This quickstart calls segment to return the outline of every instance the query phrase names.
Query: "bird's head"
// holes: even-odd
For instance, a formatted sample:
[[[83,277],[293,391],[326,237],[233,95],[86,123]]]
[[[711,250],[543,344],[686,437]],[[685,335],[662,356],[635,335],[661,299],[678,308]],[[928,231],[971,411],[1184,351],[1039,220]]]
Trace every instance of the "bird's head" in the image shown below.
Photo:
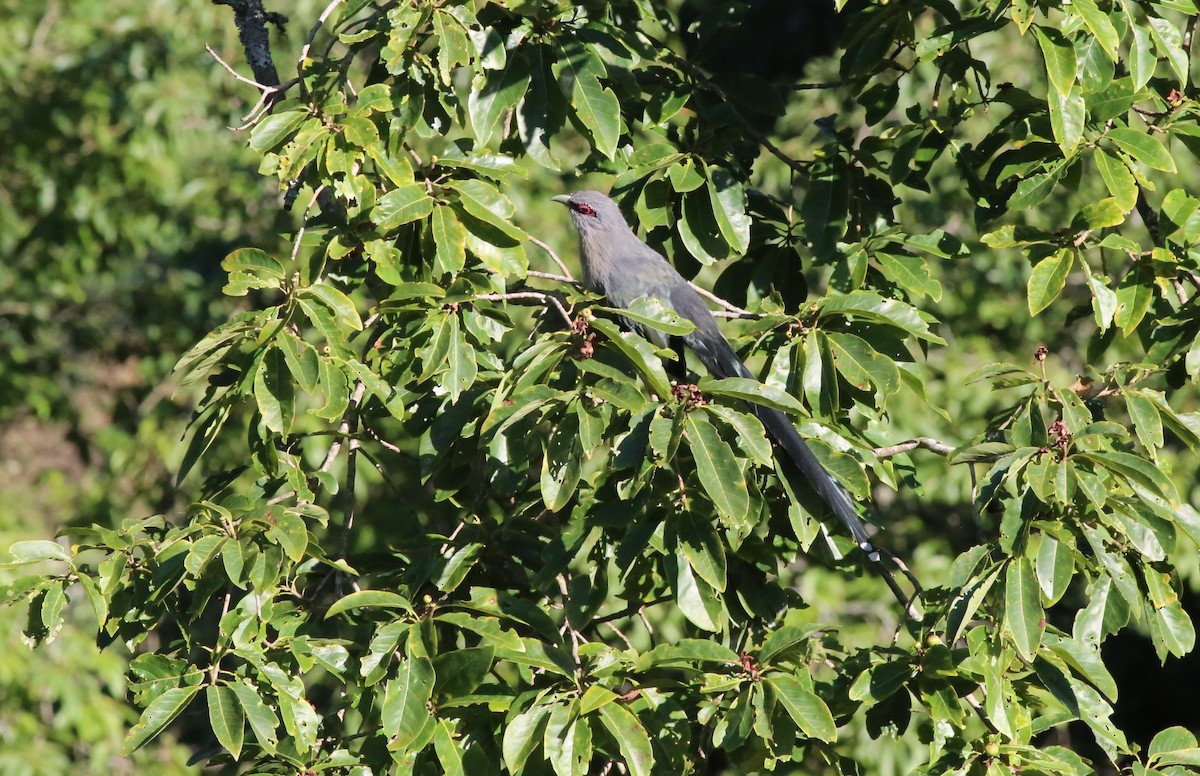
[[[606,195],[593,191],[580,191],[572,194],[555,196],[553,200],[566,205],[571,212],[573,222],[582,237],[604,233],[621,234],[631,231],[617,204]]]

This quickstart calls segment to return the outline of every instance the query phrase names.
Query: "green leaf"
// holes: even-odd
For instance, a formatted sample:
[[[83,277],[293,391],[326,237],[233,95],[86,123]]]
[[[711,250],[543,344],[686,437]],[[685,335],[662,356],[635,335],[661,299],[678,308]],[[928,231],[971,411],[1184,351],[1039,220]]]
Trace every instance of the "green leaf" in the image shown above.
[[[613,322],[600,318],[595,318],[589,321],[589,326],[605,335],[608,341],[621,352],[654,393],[664,398],[671,397],[671,386],[661,362],[649,342],[633,333],[621,332]]]
[[[259,745],[268,753],[273,753],[277,744],[279,720],[274,711],[264,702],[257,689],[249,684],[243,679],[230,686],[239,703]]]
[[[804,224],[804,230],[814,256],[818,258],[828,258],[832,256],[837,243],[845,233],[847,226],[847,214],[849,203],[849,196],[844,174],[840,168],[820,170],[810,180],[800,211]]]
[[[232,756],[235,761],[239,759],[244,739],[245,718],[237,697],[233,690],[227,686],[209,685],[206,690],[206,695],[209,713],[209,721],[214,734],[219,742]]]
[[[278,334],[275,341],[283,354],[289,371],[298,384],[307,392],[314,392],[319,384],[320,372],[320,358],[313,347],[286,329]]]
[[[933,276],[927,260],[917,256],[877,252],[873,255],[879,266],[881,271],[886,278],[917,299],[929,296],[936,301],[941,299],[942,286]]]
[[[698,386],[705,395],[719,396],[737,399],[795,415],[804,415],[804,410],[800,402],[778,386],[763,384],[754,379],[740,377],[716,379],[706,377],[701,379]]]
[[[58,543],[50,540],[27,540],[14,543],[8,549],[17,564],[30,563],[49,560],[71,562],[71,554]]]
[[[425,185],[417,182],[398,187],[380,196],[371,212],[371,220],[382,233],[392,232],[401,225],[425,218],[433,212],[434,201],[429,195]]]
[[[862,318],[868,321],[887,324],[934,343],[945,344],[944,340],[931,332],[928,323],[916,308],[895,299],[886,299],[873,292],[867,291],[855,291],[847,294],[828,294],[820,304],[822,329],[837,331],[841,324],[827,324],[826,319],[831,316],[851,318]]]
[[[740,254],[745,252],[749,246],[751,221],[745,211],[745,197],[742,185],[735,180],[723,167],[705,167],[706,177],[711,208],[722,237],[734,252]]]
[[[1091,31],[1107,55],[1115,62],[1118,58],[1119,34],[1107,15],[1099,9],[1094,0],[1072,0],[1071,8],[1082,17],[1085,24]]]
[[[711,640],[694,638],[680,640],[674,643],[662,643],[639,656],[636,665],[636,671],[643,672],[658,667],[678,668],[683,667],[691,667],[701,671],[700,663],[718,663],[732,666],[740,664],[738,654],[729,648]]]
[[[639,297],[626,308],[614,308],[599,306],[593,308],[620,315],[630,321],[673,336],[683,336],[695,330],[695,324],[683,317],[661,300],[655,297]]]
[[[428,659],[411,656],[401,662],[394,679],[387,683],[382,706],[381,717],[383,731],[390,739],[388,748],[398,751],[404,751],[415,742],[432,718],[427,705],[431,699],[435,676],[432,665]]]
[[[260,249],[252,248],[242,248],[229,253],[222,261],[221,266],[228,273],[229,277],[223,293],[230,296],[244,296],[250,289],[271,288],[279,288],[287,274],[281,262]]]
[[[866,390],[869,385],[874,385],[882,394],[892,394],[899,390],[900,384],[899,369],[891,359],[875,351],[867,341],[853,334],[826,331],[825,335],[835,367],[850,384],[860,390]]]
[[[542,498],[547,508],[553,512],[561,510],[569,503],[575,492],[581,477],[583,458],[578,439],[579,429],[578,415],[572,413],[562,417],[560,421],[551,432],[546,442],[542,463],[540,479]]]
[[[129,755],[136,751],[155,737],[184,711],[201,688],[197,685],[186,687],[170,689],[159,696],[144,710],[138,721],[128,732],[122,746],[122,754]]]
[[[1156,455],[1157,450],[1163,446],[1164,442],[1162,419],[1155,403],[1150,399],[1138,392],[1127,390],[1123,392],[1130,418],[1134,425],[1137,436],[1152,458]]]
[[[1087,111],[1086,101],[1081,88],[1068,93],[1051,92],[1048,96],[1052,131],[1056,142],[1061,147],[1064,157],[1071,158],[1082,140]]]
[[[1151,35],[1145,26],[1136,23],[1129,25],[1133,36],[1127,61],[1135,89],[1140,90],[1145,86],[1153,75],[1159,61],[1154,53]]]
[[[1062,597],[1074,575],[1074,548],[1047,534],[1043,534],[1041,540],[1036,561],[1036,575],[1043,595],[1051,606]]]
[[[498,71],[481,71],[475,76],[467,105],[473,131],[481,146],[487,146],[496,129],[511,125],[508,115],[526,94],[531,78],[529,64],[524,56],[510,56],[503,68]]]
[[[1005,625],[1020,655],[1028,662],[1032,662],[1041,642],[1041,634],[1045,627],[1043,610],[1040,602],[1038,582],[1031,564],[1027,558],[1019,557],[1010,562],[1006,571],[1005,604]]]
[[[432,735],[435,753],[439,763],[441,776],[465,776],[466,772],[464,765],[464,752],[461,741],[455,737],[453,728],[457,727],[457,721],[447,719],[443,717],[436,720]]]
[[[510,719],[504,727],[502,746],[502,754],[505,765],[512,776],[519,776],[523,771],[526,762],[540,741],[540,735],[551,707],[545,704],[536,703],[530,708]]]
[[[449,315],[450,338],[443,384],[448,389],[451,401],[457,402],[460,395],[474,384],[478,374],[478,368],[475,351],[462,333],[457,315]]]
[[[318,301],[331,311],[339,322],[355,331],[361,331],[363,327],[362,321],[353,303],[348,296],[328,283],[320,283],[300,290],[298,295],[302,298],[311,298]]]
[[[762,466],[771,466],[773,458],[772,446],[766,437],[764,428],[758,418],[745,412],[741,412],[732,408],[714,404],[703,406],[703,411],[717,418],[737,434],[739,447],[744,452]]]
[[[609,159],[613,160],[620,135],[621,121],[621,105],[612,90],[602,85],[597,77],[590,73],[577,73],[573,86],[571,102],[576,114],[586,133],[591,139],[594,147]]]
[[[1035,207],[1047,198],[1063,175],[1066,169],[1066,164],[1058,163],[1049,170],[1029,176],[1019,182],[1013,195],[1008,202],[1009,210],[1021,210]]]
[[[466,231],[462,224],[457,218],[452,208],[440,205],[433,208],[430,228],[430,232],[435,248],[435,271],[439,273],[457,274],[465,267],[465,253]]]
[[[1114,197],[1108,197],[1082,207],[1073,224],[1073,228],[1076,223],[1085,228],[1096,231],[1108,227],[1116,226],[1123,223],[1125,211]]]
[[[726,589],[726,559],[723,544],[712,523],[691,512],[686,512],[679,515],[677,526],[677,532],[681,548],[696,574],[706,582],[715,590],[722,592]]]
[[[620,703],[609,703],[599,708],[598,712],[604,726],[617,742],[630,776],[650,776],[653,772],[655,760],[649,737],[644,727],[637,717]]]
[[[1027,302],[1031,315],[1036,315],[1049,306],[1059,295],[1065,286],[1066,279],[1074,263],[1074,250],[1064,247],[1054,254],[1043,259],[1033,268],[1027,287]]]
[[[257,406],[267,427],[278,433],[286,435],[290,433],[295,420],[295,385],[292,381],[283,355],[278,348],[271,346],[260,363],[253,380],[253,391]]]
[[[1035,25],[1033,29],[1043,54],[1049,80],[1055,91],[1060,95],[1069,95],[1074,87],[1077,68],[1075,49],[1069,40],[1057,29]]]
[[[1187,89],[1189,82],[1189,56],[1183,45],[1183,39],[1179,28],[1169,20],[1150,15],[1146,20],[1149,24],[1150,32],[1160,56],[1166,58],[1177,77],[1181,86]]]
[[[1132,454],[1121,452],[1084,452],[1080,455],[1119,475],[1123,478],[1143,485],[1174,504],[1178,503],[1178,495],[1173,484],[1160,468],[1148,461]]]
[[[313,122],[320,122],[306,110],[296,110],[269,114],[252,129],[250,136],[249,144],[252,149],[259,152],[265,152],[274,150],[293,134],[306,120],[311,118]]]
[[[1152,633],[1160,637],[1167,651],[1176,656],[1181,657],[1191,652],[1195,645],[1196,635],[1194,626],[1189,617],[1182,607],[1179,601],[1174,601],[1166,606],[1155,610],[1155,619],[1159,627],[1156,629],[1152,628]]]
[[[397,593],[381,590],[359,590],[351,593],[343,597],[336,602],[326,611],[324,619],[328,619],[344,612],[355,609],[378,608],[400,609],[410,614],[415,613],[412,605],[407,599]]]
[[[1148,311],[1155,292],[1155,274],[1153,269],[1148,263],[1138,262],[1124,275],[1116,290],[1117,308],[1114,315],[1114,322],[1126,336],[1136,330]]]
[[[302,516],[289,510],[285,510],[281,513],[275,513],[276,521],[267,532],[267,537],[281,547],[286,555],[294,562],[298,563],[304,558],[308,545],[308,534],[307,525]]]
[[[435,692],[447,697],[471,694],[486,677],[493,664],[494,650],[491,646],[455,649],[438,655],[433,662],[436,676]]]
[[[576,717],[570,704],[556,704],[546,727],[543,746],[547,756],[557,776],[587,776],[592,758],[592,735],[589,721],[581,716]]]
[[[774,692],[774,696],[784,708],[806,738],[815,739],[829,743],[836,741],[837,731],[831,712],[822,699],[807,689],[794,677],[785,675],[774,675],[767,678],[766,683]]]
[[[579,712],[580,715],[586,715],[606,704],[616,701],[619,697],[617,694],[599,685],[594,684],[589,686],[580,699]]]
[[[711,424],[696,413],[689,413],[685,421],[689,444],[696,466],[697,475],[702,486],[709,495],[726,525],[736,528],[747,521],[750,503],[749,494],[743,471],[733,451]]]
[[[715,590],[700,578],[695,575],[686,557],[681,551],[675,557],[676,571],[673,590],[679,610],[693,625],[707,631],[719,632],[728,618],[722,601]]]
[[[1122,151],[1134,159],[1152,168],[1172,173],[1177,171],[1175,163],[1168,150],[1151,136],[1141,131],[1130,128],[1115,128],[1108,131],[1105,137],[1111,141]]]
[[[762,646],[757,655],[757,659],[760,666],[768,666],[777,661],[782,662],[787,660],[798,649],[806,644],[816,631],[815,626],[811,625],[803,627],[785,625],[771,632],[764,641]]]

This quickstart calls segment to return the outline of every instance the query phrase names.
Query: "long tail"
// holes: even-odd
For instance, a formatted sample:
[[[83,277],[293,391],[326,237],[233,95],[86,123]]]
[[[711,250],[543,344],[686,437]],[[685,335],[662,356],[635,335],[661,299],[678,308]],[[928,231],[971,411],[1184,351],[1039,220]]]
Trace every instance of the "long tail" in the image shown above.
[[[856,511],[852,499],[845,489],[821,464],[785,414],[772,408],[752,404],[752,409],[770,436],[786,452],[788,457],[849,532],[858,546],[877,567],[892,592],[911,618],[918,619],[912,601],[921,594],[921,586],[902,561],[893,554],[876,546],[871,540],[865,524]],[[701,347],[692,346],[715,377],[735,376],[756,379],[738,357],[727,341],[722,336],[719,343],[708,337]],[[915,588],[911,595],[905,593],[888,567],[883,564],[881,554],[886,555]]]

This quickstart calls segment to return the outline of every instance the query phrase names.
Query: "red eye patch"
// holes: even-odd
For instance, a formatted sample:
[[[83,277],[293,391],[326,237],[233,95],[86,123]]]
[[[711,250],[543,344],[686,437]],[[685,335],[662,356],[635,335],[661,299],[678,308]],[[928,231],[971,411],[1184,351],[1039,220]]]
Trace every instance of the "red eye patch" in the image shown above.
[[[578,212],[586,216],[596,216],[596,211],[592,206],[583,203],[574,204],[574,209]]]

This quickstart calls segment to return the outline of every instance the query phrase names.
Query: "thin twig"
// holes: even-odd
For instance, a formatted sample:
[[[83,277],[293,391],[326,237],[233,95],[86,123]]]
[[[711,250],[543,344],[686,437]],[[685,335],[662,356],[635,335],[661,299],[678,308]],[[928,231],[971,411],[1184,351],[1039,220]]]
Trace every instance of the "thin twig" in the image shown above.
[[[689,286],[700,295],[716,304],[734,315],[731,317],[741,317],[762,318],[762,314],[755,313],[735,305],[694,283],[689,280]]]
[[[552,305],[560,314],[569,327],[573,324],[572,319],[558,299],[551,294],[533,291],[483,294],[475,296],[474,300],[487,301],[503,301],[536,300],[545,306]]]
[[[240,74],[230,65],[226,62],[206,43],[205,48],[208,53],[228,72],[237,80],[264,92],[268,91],[274,88],[249,78],[245,77]]]
[[[526,270],[527,276],[539,278],[567,284],[569,285],[578,286],[579,282],[569,276],[532,270]]]
[[[554,262],[559,268],[564,276],[571,279],[572,284],[576,282],[565,264],[551,248],[545,243],[536,237],[530,236],[529,241],[544,251]]]
[[[956,448],[940,441],[925,437],[919,437],[898,444],[874,449],[873,454],[878,458],[884,459],[908,452],[918,448],[926,449],[941,455],[950,455]]]
[[[269,112],[271,108],[286,92],[300,80],[295,78],[281,84],[265,84],[243,76],[237,73],[235,69],[221,58],[207,43],[205,47],[209,54],[228,72],[237,80],[253,87],[261,93],[259,99],[249,112],[242,117],[242,123],[233,129],[240,131],[250,128]]]

